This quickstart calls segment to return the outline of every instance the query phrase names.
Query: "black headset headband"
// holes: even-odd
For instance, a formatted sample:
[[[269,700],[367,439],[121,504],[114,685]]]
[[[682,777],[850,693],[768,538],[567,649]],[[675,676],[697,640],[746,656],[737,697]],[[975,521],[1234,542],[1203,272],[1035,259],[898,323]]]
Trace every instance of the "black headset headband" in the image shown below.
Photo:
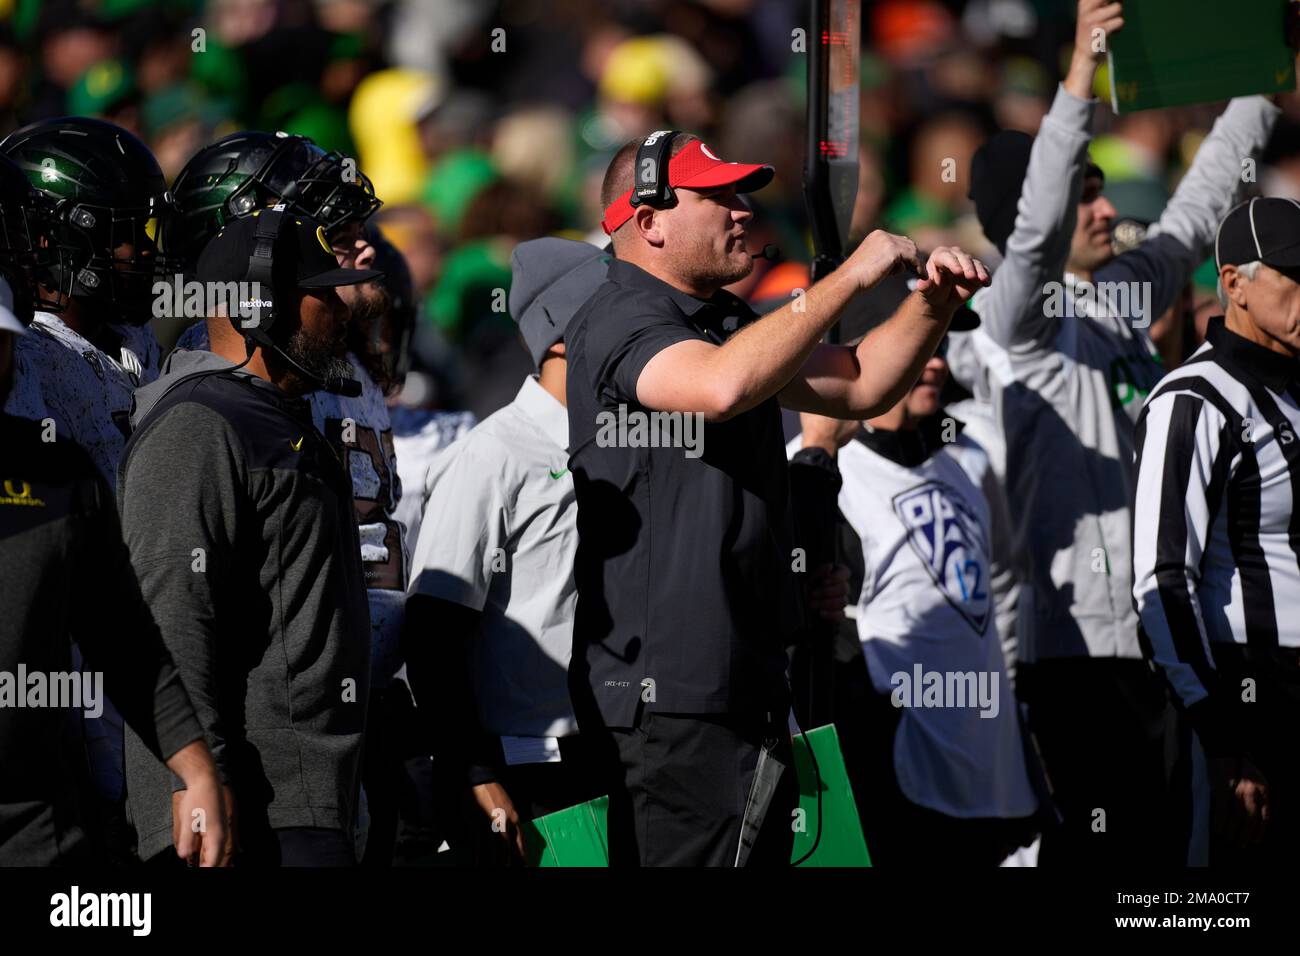
[[[643,204],[656,208],[662,208],[675,202],[675,195],[669,181],[668,173],[672,143],[680,130],[658,130],[649,135],[637,149],[634,183],[629,202],[633,208]]]

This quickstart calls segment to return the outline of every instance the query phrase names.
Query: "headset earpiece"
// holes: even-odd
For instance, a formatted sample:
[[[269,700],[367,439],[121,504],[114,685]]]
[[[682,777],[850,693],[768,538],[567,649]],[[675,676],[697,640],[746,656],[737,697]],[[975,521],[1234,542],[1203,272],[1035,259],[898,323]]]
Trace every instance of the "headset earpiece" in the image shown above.
[[[634,174],[634,185],[628,201],[633,208],[643,204],[656,208],[664,208],[675,203],[675,194],[669,182],[668,168],[673,140],[680,131],[676,130],[658,130],[649,135],[637,149]]]
[[[285,225],[288,214],[281,206],[257,211],[253,214],[255,225],[253,248],[243,280],[243,284],[255,283],[258,290],[257,296],[261,303],[257,307],[258,323],[246,327],[239,316],[231,318],[237,330],[253,343],[268,347],[274,344],[273,330],[277,322],[279,311],[277,302],[282,284],[277,281],[275,266],[275,249]]]

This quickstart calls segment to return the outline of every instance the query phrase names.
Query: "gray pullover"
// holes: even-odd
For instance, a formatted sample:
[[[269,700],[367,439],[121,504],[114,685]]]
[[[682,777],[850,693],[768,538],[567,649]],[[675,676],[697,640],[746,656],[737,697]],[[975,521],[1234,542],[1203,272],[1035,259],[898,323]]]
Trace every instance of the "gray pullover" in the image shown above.
[[[275,828],[310,827],[354,831],[369,679],[369,624],[366,592],[353,513],[351,483],[334,452],[314,427],[306,400],[292,399],[272,384],[242,371],[193,377],[193,372],[229,369],[231,364],[211,353],[176,351],[157,381],[136,391],[131,434],[119,470],[118,499],[125,536],[141,587],[189,692],[220,773],[236,794],[238,832],[246,850],[269,847]],[[138,833],[142,859],[161,851],[171,840],[171,795],[179,784],[130,732],[126,750],[129,811]]]

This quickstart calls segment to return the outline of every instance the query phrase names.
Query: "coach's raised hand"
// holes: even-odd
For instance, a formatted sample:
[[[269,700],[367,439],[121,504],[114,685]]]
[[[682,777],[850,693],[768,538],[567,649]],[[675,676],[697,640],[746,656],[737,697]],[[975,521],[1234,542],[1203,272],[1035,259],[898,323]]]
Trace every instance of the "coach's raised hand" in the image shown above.
[[[892,234],[882,230],[875,230],[868,235],[837,271],[841,271],[856,278],[860,290],[870,289],[886,277],[909,266],[918,273],[921,267],[918,251],[914,241],[905,236]]]
[[[983,263],[964,252],[957,246],[936,248],[930,255],[926,264],[924,278],[917,282],[916,290],[935,310],[945,310],[950,315],[980,288],[990,284],[990,275]]]

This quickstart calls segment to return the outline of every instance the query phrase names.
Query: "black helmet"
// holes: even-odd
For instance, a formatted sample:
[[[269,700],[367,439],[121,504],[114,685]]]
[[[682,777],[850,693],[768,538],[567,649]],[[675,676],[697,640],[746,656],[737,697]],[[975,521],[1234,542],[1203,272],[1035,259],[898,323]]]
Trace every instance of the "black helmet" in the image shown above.
[[[41,297],[38,285],[55,286],[48,267],[57,260],[62,250],[52,245],[40,243],[42,214],[48,212],[49,201],[34,189],[19,167],[7,157],[0,153],[0,275],[9,285],[13,294],[13,312],[25,324],[30,324],[37,307],[50,311],[58,311],[62,305],[56,300]]]
[[[11,159],[45,200],[36,212],[40,230],[61,254],[48,267],[49,278],[60,295],[96,300],[109,308],[114,319],[142,325],[153,315],[149,305],[155,280],[165,274],[168,264],[159,253],[158,235],[173,207],[163,174],[150,150],[130,132],[104,120],[71,117],[38,122],[12,133],[0,143],[0,152]]]
[[[179,209],[167,236],[167,246],[192,267],[209,239],[229,222],[262,208],[283,202],[291,211],[314,218],[324,225],[328,235],[345,222],[368,219],[381,205],[368,178],[357,169],[354,161],[336,152],[327,153],[303,135],[246,131],[227,136],[193,155],[176,179],[173,190]]]

